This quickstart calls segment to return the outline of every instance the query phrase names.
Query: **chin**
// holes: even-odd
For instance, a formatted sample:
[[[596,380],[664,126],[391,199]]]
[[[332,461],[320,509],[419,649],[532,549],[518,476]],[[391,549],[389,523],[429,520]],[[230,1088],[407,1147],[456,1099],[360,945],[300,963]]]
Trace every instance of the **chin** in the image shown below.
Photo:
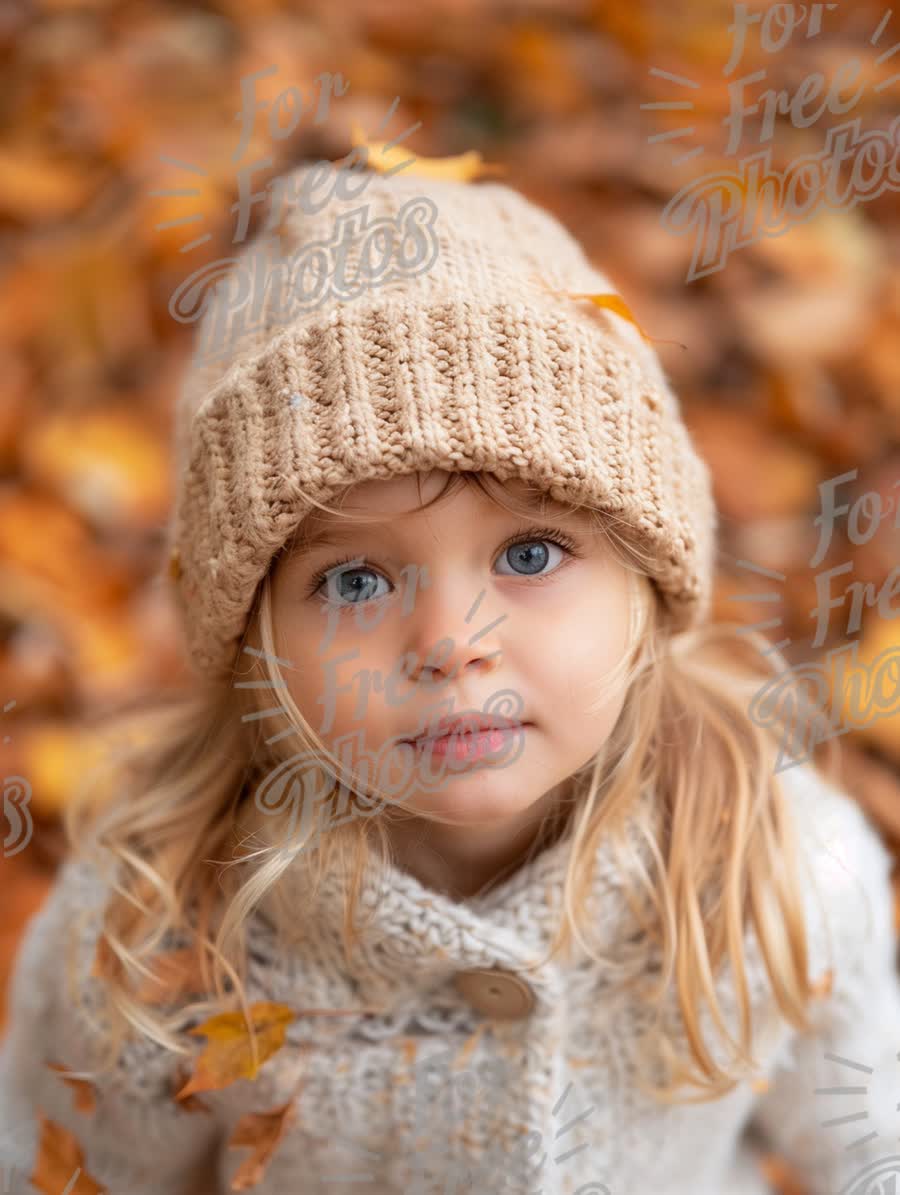
[[[481,769],[470,774],[445,778],[441,789],[430,792],[419,792],[410,800],[404,802],[405,807],[415,812],[447,815],[458,821],[475,820],[499,820],[520,814],[540,798],[540,794],[529,795],[524,793],[520,783],[503,784],[494,782],[488,769]]]

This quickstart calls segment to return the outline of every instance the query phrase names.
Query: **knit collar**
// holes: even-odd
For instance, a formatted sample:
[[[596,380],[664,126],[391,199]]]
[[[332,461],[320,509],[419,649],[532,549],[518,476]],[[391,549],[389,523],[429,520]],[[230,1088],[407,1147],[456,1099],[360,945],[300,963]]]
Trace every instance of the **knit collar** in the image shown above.
[[[428,886],[398,865],[387,863],[379,878],[370,872],[362,880],[357,917],[359,944],[354,951],[354,973],[378,986],[421,988],[423,981],[440,980],[462,970],[496,967],[526,973],[546,958],[557,929],[562,907],[563,883],[572,848],[568,833],[530,859],[486,893],[458,901]],[[635,829],[640,817],[647,817],[658,833],[661,818],[658,803],[646,792],[637,799],[625,822],[626,839],[633,853],[633,865],[623,871],[608,835],[597,848],[586,913],[587,937],[593,952],[605,958],[599,967],[607,981],[628,976],[646,961],[646,944],[624,892],[640,869],[650,870],[653,855],[646,838]],[[279,956],[305,941],[318,957],[341,958],[345,878],[336,871],[323,876],[317,902],[311,901],[306,857],[301,853],[259,903],[259,912],[271,931],[281,929]],[[550,965],[533,972],[554,985],[563,983],[569,967],[597,966],[576,939],[569,957],[556,955]],[[294,935],[300,925],[302,937]]]

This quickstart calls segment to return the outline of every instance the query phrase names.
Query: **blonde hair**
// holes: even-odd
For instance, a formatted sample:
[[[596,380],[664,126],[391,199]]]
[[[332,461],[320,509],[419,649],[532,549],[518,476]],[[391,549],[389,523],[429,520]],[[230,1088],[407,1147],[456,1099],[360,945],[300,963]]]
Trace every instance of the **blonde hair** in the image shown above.
[[[627,692],[614,729],[595,757],[569,779],[566,793],[541,826],[530,853],[566,835],[570,839],[561,918],[548,958],[569,950],[574,939],[600,962],[585,936],[585,903],[599,842],[609,839],[626,875],[638,877],[624,892],[643,927],[625,986],[656,1015],[652,1034],[641,1044],[652,1067],[665,1066],[666,1083],[638,1082],[660,1100],[697,1102],[725,1095],[755,1067],[752,1014],[745,965],[745,931],[752,924],[779,1009],[797,1029],[809,1029],[806,1006],[815,993],[807,973],[807,945],[792,833],[774,761],[777,740],[748,713],[753,695],[786,664],[757,632],[725,622],[674,635],[665,603],[648,578],[650,563],[625,524],[607,512],[584,511],[629,572],[633,593],[629,642],[615,673],[597,691],[625,681]],[[138,729],[139,738],[121,742],[108,771],[121,795],[112,800],[95,787],[65,811],[66,830],[77,854],[92,855],[111,885],[96,959],[114,1025],[111,1059],[117,1056],[123,1033],[138,1031],[178,1053],[189,1053],[178,1033],[185,1020],[239,1006],[250,1020],[245,993],[247,932],[252,912],[304,849],[315,895],[323,875],[340,865],[350,878],[343,915],[345,953],[349,967],[359,931],[356,916],[362,877],[392,859],[386,825],[409,814],[395,803],[378,816],[357,817],[329,829],[327,816],[310,833],[290,833],[274,844],[259,832],[278,823],[259,797],[286,789],[298,759],[336,794],[341,781],[363,802],[371,801],[371,785],[360,791],[293,703],[276,657],[271,608],[271,577],[277,555],[257,593],[232,676],[219,683],[199,682],[191,695],[161,705],[132,707],[119,725]],[[192,943],[207,995],[166,1014],[137,995],[134,980],[153,974],[149,962],[183,934]],[[520,505],[489,474],[457,473],[425,509],[462,484],[475,484],[488,499],[514,513],[531,515],[545,500],[539,487],[529,487]],[[655,863],[655,876],[636,866],[624,827],[637,816],[639,795],[653,793],[653,820],[636,822]],[[728,1032],[714,985],[726,961],[731,966],[740,1014],[740,1039]],[[679,1057],[660,1011],[673,979],[690,1055]],[[705,1002],[731,1055],[719,1063],[699,1030]],[[261,716],[272,704],[276,692],[288,726],[283,734],[263,736]],[[305,521],[279,555],[302,547]],[[327,511],[339,517],[349,486]],[[302,746],[299,755],[286,745],[296,737]],[[685,1085],[699,1090],[693,1100],[683,1094]]]

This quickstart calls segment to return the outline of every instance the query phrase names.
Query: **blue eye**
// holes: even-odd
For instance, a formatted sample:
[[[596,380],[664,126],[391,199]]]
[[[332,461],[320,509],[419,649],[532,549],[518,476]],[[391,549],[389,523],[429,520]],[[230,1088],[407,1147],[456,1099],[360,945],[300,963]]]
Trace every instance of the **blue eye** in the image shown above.
[[[356,556],[337,561],[315,574],[308,591],[309,596],[314,596],[324,587],[332,587],[323,597],[323,601],[338,608],[357,605],[386,596],[385,592],[377,593],[378,580],[388,582],[382,574],[366,564],[364,557]],[[551,575],[543,573],[551,556],[547,544],[570,557],[580,555],[572,538],[556,529],[535,528],[508,541],[501,547],[497,562],[508,558],[514,571],[499,573],[503,576],[516,576],[541,582]],[[341,570],[348,563],[356,567]]]
[[[360,604],[376,596],[384,596],[384,594],[376,594],[377,582],[387,580],[370,568],[360,566],[340,572],[340,564],[345,562],[339,562],[314,579],[313,594],[325,585],[326,589],[325,600],[335,605],[351,605]],[[332,592],[328,593],[328,585],[332,586]]]
[[[515,568],[521,567],[522,573],[504,574],[500,575],[534,575],[540,573],[547,563],[550,553],[545,545],[550,544],[559,552],[564,552],[564,547],[554,541],[545,539],[537,539],[517,542],[505,548],[501,555],[500,559],[508,558]]]

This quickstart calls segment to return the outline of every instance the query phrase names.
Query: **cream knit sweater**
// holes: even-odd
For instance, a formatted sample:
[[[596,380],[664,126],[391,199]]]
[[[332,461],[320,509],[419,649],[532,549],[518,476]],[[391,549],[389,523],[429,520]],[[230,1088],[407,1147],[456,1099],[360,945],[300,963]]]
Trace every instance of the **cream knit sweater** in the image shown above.
[[[94,1112],[78,1111],[73,1091],[46,1064],[53,1061],[83,1072],[98,1061],[102,1016],[77,1016],[64,980],[63,954],[68,940],[77,945],[81,980],[96,1012],[96,980],[89,977],[105,889],[87,862],[69,860],[23,941],[11,991],[11,1021],[0,1059],[0,1190],[26,1195],[36,1150],[36,1108],[73,1133],[83,1148],[83,1167],[114,1195],[183,1195],[227,1191],[248,1150],[228,1143],[241,1117],[294,1103],[294,1115],[254,1191],[261,1195],[313,1195],[527,1191],[539,1195],[764,1195],[769,1189],[754,1156],[760,1149],[779,1153],[801,1170],[813,1195],[885,1192],[900,1171],[896,1113],[900,1010],[888,851],[859,807],[803,766],[784,773],[808,868],[807,907],[813,977],[833,969],[832,991],[815,1003],[816,1031],[799,1036],[776,1017],[759,953],[748,934],[748,965],[765,1082],[746,1082],[720,1101],[671,1107],[655,1105],[633,1082],[645,1015],[619,988],[641,950],[612,854],[601,847],[591,901],[606,963],[598,966],[583,955],[524,971],[550,940],[561,890],[564,844],[552,845],[491,893],[459,904],[395,870],[389,892],[364,894],[377,919],[351,977],[340,950],[337,902],[325,900],[309,940],[281,943],[265,907],[253,914],[249,1000],[272,1000],[300,1009],[381,1009],[376,1013],[297,1017],[289,1026],[286,1045],[263,1065],[258,1077],[203,1096],[210,1111],[187,1111],[171,1101],[184,1062],[142,1039],[127,1046],[124,1064],[101,1082]],[[723,977],[718,985],[732,1032],[738,1025],[734,994]],[[499,992],[500,1008],[521,1014],[503,1019],[483,1013]],[[722,1057],[707,1019],[705,1038]],[[478,972],[498,968],[495,982]]]

